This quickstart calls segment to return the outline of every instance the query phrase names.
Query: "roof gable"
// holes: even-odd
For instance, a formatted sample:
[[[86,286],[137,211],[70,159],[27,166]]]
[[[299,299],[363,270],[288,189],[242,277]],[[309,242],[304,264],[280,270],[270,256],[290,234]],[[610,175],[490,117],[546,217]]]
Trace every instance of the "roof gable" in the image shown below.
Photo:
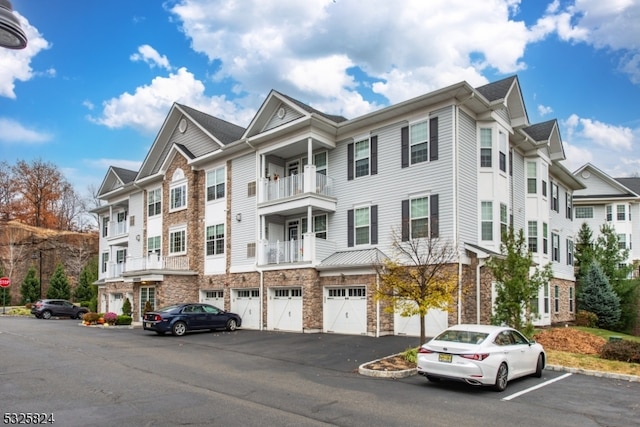
[[[528,126],[529,122],[527,113],[518,78],[517,76],[513,76],[481,86],[475,89],[492,104],[503,104],[506,108],[509,114],[513,127],[517,127]]]
[[[538,144],[546,144],[551,160],[565,160],[566,158],[559,130],[559,127],[556,119],[536,124],[523,128],[522,131],[524,132]]]
[[[137,171],[130,170],[113,166],[110,166],[100,187],[98,192],[98,196],[101,196],[114,190],[117,190],[134,181],[137,174]]]
[[[607,198],[614,197],[619,198],[623,197],[636,198],[640,197],[640,193],[637,192],[625,185],[625,179],[615,179],[588,162],[573,173],[575,177],[585,185],[586,189],[577,191],[575,194],[579,197],[584,198]]]

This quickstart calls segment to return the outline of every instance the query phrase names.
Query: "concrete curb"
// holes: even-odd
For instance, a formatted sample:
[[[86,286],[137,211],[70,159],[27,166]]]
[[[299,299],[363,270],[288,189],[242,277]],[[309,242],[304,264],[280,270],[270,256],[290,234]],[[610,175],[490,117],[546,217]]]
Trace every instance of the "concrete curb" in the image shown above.
[[[556,365],[546,365],[545,370],[554,371],[585,375],[631,382],[640,382],[640,376],[605,372],[577,368],[573,368]],[[361,364],[357,370],[360,375],[379,378],[389,378],[394,379],[405,378],[417,374],[417,369],[415,368],[404,370],[386,370],[384,371],[368,369],[364,366],[398,355],[396,354]]]

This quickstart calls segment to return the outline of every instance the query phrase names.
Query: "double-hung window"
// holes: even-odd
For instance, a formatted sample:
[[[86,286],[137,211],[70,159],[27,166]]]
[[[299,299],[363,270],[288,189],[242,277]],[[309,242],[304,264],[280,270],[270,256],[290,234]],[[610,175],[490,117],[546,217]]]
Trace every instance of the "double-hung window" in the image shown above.
[[[492,167],[492,129],[488,128],[480,128],[480,167]]]
[[[507,146],[506,135],[503,131],[499,131],[499,167],[502,172],[506,172],[507,154],[506,156]]]
[[[411,164],[414,164],[427,161],[428,159],[428,121],[418,122],[410,126],[410,152]]]
[[[225,197],[225,167],[221,167],[216,169],[208,171],[206,175],[206,200],[209,201],[220,199]]]
[[[410,231],[412,239],[428,237],[429,235],[429,197],[422,197],[420,198],[412,199],[410,202]]]
[[[224,253],[224,245],[225,241],[224,236],[224,224],[216,224],[218,225],[207,226],[206,231],[206,255],[219,255]]]
[[[161,236],[151,236],[153,237],[148,237],[147,242],[147,255],[154,255],[152,254],[160,255],[161,253]]]
[[[535,162],[527,162],[527,194],[537,194],[537,166]]]
[[[568,239],[566,240],[567,250],[567,257],[566,264],[572,266],[574,263],[574,244],[573,240]]]
[[[508,209],[506,204],[501,203],[500,206],[500,221],[501,239],[502,239],[506,238],[508,231]]]
[[[149,217],[161,214],[161,190],[162,189],[158,188],[153,190],[149,190],[147,194],[148,216]]]
[[[573,207],[572,200],[572,194],[567,191],[566,196],[566,218],[572,220],[572,211]]]
[[[104,252],[103,254],[102,252],[102,257],[101,270],[103,273],[107,272],[108,265],[109,259],[109,254],[108,252]]]
[[[560,236],[557,234],[553,233],[551,234],[552,240],[552,261],[560,262]]]
[[[369,175],[370,149],[369,139],[365,139],[355,143],[355,150],[354,154],[355,164],[355,176],[358,177]]]
[[[327,216],[328,215],[324,214],[313,216],[312,227],[312,232],[315,234],[316,238],[325,239],[327,238]],[[302,230],[303,234],[307,232],[307,218],[305,217],[301,219]]]
[[[530,252],[534,253],[538,253],[538,225],[537,221],[528,221],[528,248]]]
[[[620,250],[624,250],[627,249],[626,244],[626,234],[619,234],[617,235],[618,241],[618,247]]]
[[[543,248],[543,254],[548,254],[548,224],[545,222],[543,222],[542,234]]]
[[[559,189],[557,184],[553,182],[551,182],[551,210],[556,211],[554,212],[559,212],[559,200],[558,195]]]
[[[171,187],[170,194],[170,210],[174,211],[175,210],[181,209],[186,207],[186,190],[187,192],[186,182],[178,185]]]
[[[378,209],[377,205],[371,205],[369,206],[361,206],[347,211],[347,243],[350,248],[356,245],[378,244]]]
[[[169,236],[169,255],[178,255],[186,253],[186,228],[177,228],[170,231]]]
[[[607,205],[606,208],[606,221],[612,221],[613,216],[612,209],[612,205]]]
[[[616,219],[619,221],[625,221],[626,219],[626,206],[624,205],[618,205],[616,206],[617,210],[617,215]]]
[[[481,240],[493,240],[493,203],[490,201],[481,201]]]
[[[370,244],[370,218],[369,207],[364,207],[362,208],[356,208],[354,213],[355,239],[355,244],[357,245]]]

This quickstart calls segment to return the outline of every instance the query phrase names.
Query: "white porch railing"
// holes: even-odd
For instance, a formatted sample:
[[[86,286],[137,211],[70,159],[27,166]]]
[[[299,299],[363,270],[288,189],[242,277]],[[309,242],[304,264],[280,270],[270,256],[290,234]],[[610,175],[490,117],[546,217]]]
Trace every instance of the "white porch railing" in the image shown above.
[[[263,265],[287,263],[306,262],[316,263],[327,257],[335,251],[335,242],[317,238],[314,233],[303,233],[303,240],[278,241],[274,242],[262,241],[259,248],[259,264]]]
[[[331,196],[332,188],[332,179],[323,174],[317,173],[306,170],[305,173],[293,175],[276,179],[260,178],[260,202],[272,201],[291,197],[305,193],[313,193],[322,195]]]
[[[187,256],[161,256],[154,254],[147,257],[127,257],[127,261],[118,263],[114,262],[109,262],[107,270],[106,278],[110,279],[122,277],[123,273],[136,271],[159,270],[178,270],[182,271],[189,270],[189,260]]]
[[[118,237],[124,235],[128,233],[128,223],[125,221],[121,222],[111,222],[109,225],[109,238],[113,238]]]

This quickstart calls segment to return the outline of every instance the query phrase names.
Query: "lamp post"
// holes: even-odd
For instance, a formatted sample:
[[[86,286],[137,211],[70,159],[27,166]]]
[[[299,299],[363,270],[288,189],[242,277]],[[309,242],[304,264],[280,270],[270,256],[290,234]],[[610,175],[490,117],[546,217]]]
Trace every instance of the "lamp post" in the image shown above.
[[[18,19],[13,13],[12,3],[8,0],[0,0],[0,46],[11,49],[24,49],[27,45],[27,39],[25,34],[21,27]]]

